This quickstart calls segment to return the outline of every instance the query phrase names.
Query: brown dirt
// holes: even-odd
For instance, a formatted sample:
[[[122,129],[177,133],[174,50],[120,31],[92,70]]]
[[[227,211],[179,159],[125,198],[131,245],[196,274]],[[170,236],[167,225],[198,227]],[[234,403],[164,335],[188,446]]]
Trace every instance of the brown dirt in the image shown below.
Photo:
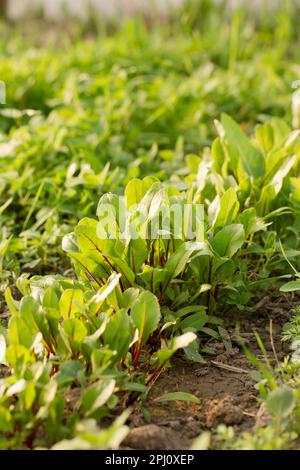
[[[147,422],[141,409],[136,409],[131,416],[130,423],[131,430],[124,444],[127,449],[188,449],[193,441],[202,431],[213,430],[221,423],[233,426],[236,435],[255,430],[255,426],[266,425],[269,418],[259,400],[254,380],[249,376],[256,368],[246,357],[241,347],[242,340],[258,359],[262,359],[262,353],[259,348],[254,333],[254,329],[259,335],[267,351],[270,361],[275,365],[276,357],[281,361],[289,348],[280,341],[280,334],[284,323],[288,321],[292,306],[299,302],[299,297],[290,295],[277,297],[267,296],[256,302],[256,313],[234,313],[225,320],[225,326],[231,339],[232,347],[226,347],[218,341],[210,340],[207,345],[214,350],[214,354],[206,357],[206,364],[197,364],[189,361],[181,354],[173,359],[172,367],[164,371],[154,385],[149,395]],[[153,400],[166,392],[182,391],[194,394],[201,400],[199,405],[181,401],[157,403]],[[270,321],[272,317],[272,336],[270,332]],[[239,322],[240,328],[236,328]]]
[[[3,378],[7,377],[9,374],[10,369],[7,367],[3,365],[0,365],[0,379]]]

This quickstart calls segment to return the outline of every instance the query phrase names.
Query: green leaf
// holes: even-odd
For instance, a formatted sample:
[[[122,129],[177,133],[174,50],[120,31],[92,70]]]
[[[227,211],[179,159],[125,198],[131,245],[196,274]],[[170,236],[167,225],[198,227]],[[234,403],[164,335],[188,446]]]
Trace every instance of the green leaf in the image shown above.
[[[13,299],[10,288],[8,286],[5,291],[5,300],[10,310],[10,311],[13,315],[17,315],[18,313],[18,311],[19,303]]]
[[[96,419],[87,419],[78,423],[75,430],[75,438],[68,440],[64,440],[56,444],[52,448],[52,450],[94,450],[117,449],[128,433],[130,429],[124,425],[130,413],[130,409],[128,409],[120,415],[110,426],[105,429],[100,429],[97,425]]]
[[[281,386],[272,391],[268,396],[266,404],[268,409],[273,416],[284,417],[288,416],[292,412],[294,408],[296,403],[294,395],[291,389],[285,386]]]
[[[88,304],[91,309],[95,312],[99,310],[107,298],[114,290],[119,283],[119,280],[121,276],[121,274],[113,273],[109,278],[107,281],[106,285],[99,289],[98,293],[96,294],[90,299]]]
[[[24,391],[24,400],[25,408],[26,410],[30,410],[36,397],[36,393],[35,384],[31,382],[28,382]]]
[[[113,393],[116,384],[115,380],[99,380],[99,381],[88,387],[84,392],[81,400],[83,413],[87,416],[90,416],[97,410],[107,403],[108,399],[110,398]]]
[[[163,268],[156,268],[148,265],[144,265],[142,273],[138,274],[138,279],[141,279],[145,284],[147,289],[153,291],[151,292],[155,292],[159,285],[162,284],[169,279],[169,274],[167,270]]]
[[[234,153],[238,155],[244,169],[249,176],[256,178],[263,177],[265,172],[265,165],[263,156],[259,150],[252,145],[240,127],[231,117],[224,113],[221,115],[221,120],[225,133],[225,140],[229,147]]]
[[[190,450],[195,451],[199,451],[206,450],[208,449],[210,444],[211,436],[210,432],[206,431],[204,432],[202,432],[193,442],[190,448]]]
[[[105,228],[102,222],[98,222],[93,219],[85,218],[80,221],[75,229],[76,241],[78,244],[81,252],[89,256],[93,257],[93,259],[98,261],[107,263],[106,259],[108,255],[116,255],[116,239],[105,238],[103,233],[102,233]],[[97,233],[97,232],[100,232],[100,238]],[[113,231],[115,226],[111,227]],[[112,224],[115,223],[113,218]]]
[[[126,390],[136,391],[142,393],[146,392],[147,390],[147,386],[141,383],[133,382],[126,382],[128,383],[124,384],[123,389]]]
[[[185,244],[183,244],[173,253],[172,253],[164,267],[164,268],[169,274],[167,279],[164,283],[164,288],[168,285],[172,279],[176,278],[185,268],[193,252],[192,250],[187,249]]]
[[[203,357],[199,352],[199,340],[198,338],[192,342],[186,347],[185,346],[184,351],[189,360],[190,360],[194,362],[202,364],[206,363],[205,359]]]
[[[6,393],[7,397],[11,397],[12,396],[17,395],[22,392],[26,389],[26,382],[23,378],[21,379],[20,379],[14,383],[7,389]]]
[[[148,248],[146,240],[140,239],[133,239],[129,241],[128,249],[128,253],[127,255],[129,264],[131,268],[134,273],[139,273],[141,269],[144,262],[145,262],[149,255]]]
[[[243,226],[240,224],[233,224],[225,227],[216,233],[212,245],[214,249],[220,257],[226,257],[231,258],[242,246],[245,241],[245,235]]]
[[[193,314],[182,320],[180,324],[181,329],[186,331],[187,330],[198,331],[207,323],[208,319],[208,317],[206,313],[202,312],[198,312],[198,313]]]
[[[297,281],[291,281],[287,283],[280,287],[280,291],[283,292],[291,292],[300,290],[300,280],[295,280]]]
[[[238,201],[236,192],[233,188],[229,188],[224,194],[220,200],[220,206],[215,222],[213,224],[216,228],[231,224],[236,218],[240,205]]]
[[[18,371],[20,369],[22,370],[24,365],[29,364],[33,361],[33,359],[29,349],[25,346],[19,343],[15,344],[10,344],[6,351],[6,360],[9,365]]]
[[[203,326],[200,330],[201,331],[206,334],[218,340],[220,339],[218,332],[217,332],[211,328]]]
[[[268,123],[267,123],[260,125],[256,126],[255,131],[255,135],[257,140],[265,153],[269,152],[272,148],[274,144],[274,131],[272,125]]]
[[[109,261],[113,263],[114,267],[115,270],[119,272],[122,276],[122,281],[127,283],[129,287],[133,287],[135,280],[135,274],[125,261],[117,257],[109,256]]]
[[[185,348],[191,343],[197,339],[197,336],[192,332],[188,332],[182,335],[172,338],[167,347],[160,349],[154,356],[154,358],[157,362],[157,367],[159,367],[166,363],[171,357],[178,349]]]
[[[126,205],[126,207],[130,209],[133,205],[138,205],[142,198],[144,194],[143,189],[143,184],[142,180],[135,178],[134,177],[127,185],[125,189]]]
[[[200,402],[199,398],[189,393],[183,392],[171,392],[163,395],[159,397],[154,399],[154,401],[158,402],[171,401],[186,401],[194,403],[199,404]]]
[[[79,360],[69,360],[64,362],[60,365],[59,371],[55,378],[56,378],[59,387],[63,387],[67,385],[71,384],[77,380],[80,374],[84,371],[84,367]]]
[[[129,346],[131,338],[130,335],[129,318],[126,310],[121,308],[118,312],[111,316],[107,325],[105,331],[103,335],[104,343],[113,351],[115,351],[114,361],[116,362],[120,360],[128,351]]]
[[[142,345],[148,340],[151,333],[157,329],[159,321],[161,317],[160,309],[158,301],[156,297],[151,292],[143,291],[131,309],[131,318],[135,326],[139,332],[139,337]]]
[[[194,312],[199,312],[199,314],[205,310],[205,307],[201,305],[188,305],[190,306],[183,307],[175,312],[174,313],[175,316],[180,318]]]
[[[263,218],[257,216],[257,214],[254,206],[243,211],[239,216],[238,221],[244,226],[245,234],[246,238],[247,238],[252,234],[256,233],[257,231],[266,230],[268,226],[268,225],[264,220]]]
[[[0,428],[3,434],[4,432],[9,433],[13,432],[14,428],[14,421],[10,411],[3,406],[0,405]]]
[[[59,300],[56,291],[54,287],[49,287],[45,290],[43,298],[43,307],[47,309],[59,310]]]
[[[51,314],[54,312],[52,309],[50,314],[46,313],[40,309],[33,311],[33,316],[36,324],[39,330],[42,334],[44,340],[49,350],[53,350],[54,345],[57,339],[59,326],[59,322],[60,316],[57,315],[57,310],[55,310],[55,315]]]
[[[97,215],[100,221],[101,221],[104,214],[108,219],[112,218],[111,222],[113,225],[114,229],[117,229],[120,224],[120,211],[126,207],[122,207],[122,202],[118,196],[114,194],[110,193],[105,193],[100,199],[97,208]]]
[[[73,317],[75,313],[80,312],[81,307],[84,308],[83,296],[83,292],[79,289],[66,289],[61,296],[59,303],[59,309],[62,317],[67,319]]]
[[[70,338],[74,341],[79,343],[85,338],[87,334],[87,330],[83,322],[80,320],[76,318],[72,318],[72,319],[65,320],[63,323],[63,327],[66,332]]]
[[[121,298],[121,304],[122,308],[131,308],[138,298],[140,293],[140,291],[138,288],[134,288],[133,287],[126,289],[123,293],[123,294]]]
[[[22,317],[15,316],[10,319],[8,331],[8,341],[10,345],[22,345],[26,348],[30,349],[33,343],[36,331],[36,328],[34,331],[27,322],[26,323]]]
[[[51,379],[44,387],[42,393],[42,403],[49,406],[55,399],[57,395],[58,384],[56,380],[55,379]]]

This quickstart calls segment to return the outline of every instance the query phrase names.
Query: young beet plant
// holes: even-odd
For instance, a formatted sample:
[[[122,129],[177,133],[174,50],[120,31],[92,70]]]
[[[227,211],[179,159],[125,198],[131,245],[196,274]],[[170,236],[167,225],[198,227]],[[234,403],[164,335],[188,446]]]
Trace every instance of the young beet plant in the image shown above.
[[[268,123],[256,127],[255,136],[250,140],[243,132],[238,124],[233,121],[228,115],[223,114],[220,122],[215,122],[219,135],[212,147],[213,173],[217,174],[222,177],[221,186],[233,187],[237,191],[242,208],[254,207],[259,216],[270,216],[273,211],[285,213],[288,205],[296,207],[299,203],[297,190],[299,183],[298,179],[300,140],[300,130],[291,131],[284,121],[274,119]]]
[[[0,381],[0,425],[5,433],[13,434],[30,449],[34,444],[38,427],[46,429],[52,442],[76,435],[76,423],[80,420],[80,428],[94,429],[94,424],[86,420],[100,419],[117,405],[121,391],[127,394],[127,403],[133,403],[141,393],[145,397],[150,386],[175,352],[182,347],[190,359],[201,362],[200,341],[203,334],[223,339],[222,319],[215,315],[221,308],[224,312],[234,304],[242,310],[250,299],[249,278],[253,273],[259,278],[268,263],[270,271],[295,255],[297,245],[293,245],[293,237],[285,232],[285,256],[277,260],[276,233],[267,229],[271,221],[284,216],[292,234],[297,225],[297,190],[293,187],[298,158],[288,158],[291,148],[297,153],[296,133],[285,145],[282,158],[278,157],[280,144],[272,150],[267,138],[271,132],[267,126],[258,132],[266,147],[265,154],[258,145],[250,143],[230,118],[223,116],[220,139],[214,143],[211,161],[199,161],[190,155],[187,162],[197,171],[183,180],[174,177],[174,183],[161,183],[153,177],[131,180],[126,187],[124,198],[108,193],[101,197],[97,211],[98,219],[83,218],[72,233],[63,239],[63,247],[74,264],[76,279],[69,279],[59,276],[20,277],[16,285],[23,296],[19,302],[13,298],[10,289],[6,290],[6,302],[11,312],[8,329],[1,328],[1,361],[12,368],[12,374]],[[68,393],[74,386],[79,392],[67,417],[65,412]],[[99,446],[111,446],[109,434],[101,434]],[[231,154],[225,166],[221,166],[221,155]],[[291,194],[289,205],[294,214],[281,203]],[[125,432],[124,419],[113,424]],[[264,194],[268,194],[268,208],[264,202]],[[20,427],[24,430],[22,436],[16,432]]]
[[[155,305],[161,307],[162,317],[160,321],[161,331],[172,337],[179,330],[183,332],[201,332],[215,337],[219,334],[207,325],[211,324],[221,324],[223,320],[213,316],[218,304],[223,305],[228,296],[232,303],[245,304],[249,299],[246,289],[247,265],[236,257],[245,242],[258,231],[266,229],[267,224],[252,211],[239,211],[240,206],[234,188],[229,188],[215,205],[211,207],[208,216],[204,214],[200,191],[193,185],[184,192],[175,186],[160,183],[153,178],[147,177],[142,180],[134,179],[126,186],[124,199],[109,193],[100,198],[97,212],[98,220],[86,218],[80,221],[73,233],[63,239],[63,246],[73,260],[77,277],[93,292],[101,292],[112,275],[118,276],[119,282],[113,293],[114,304],[110,303],[113,315],[120,308],[124,308],[121,298],[134,297],[133,306],[137,301],[137,296],[145,291],[155,299]],[[146,334],[153,342],[159,321],[155,314],[156,324],[149,336],[147,330],[145,322],[139,327],[139,338],[136,345],[132,345],[133,361],[136,367]],[[152,308],[146,303],[145,319],[150,320]],[[198,348],[196,340],[192,347],[195,354]],[[133,316],[134,307],[126,306]],[[200,360],[198,353],[192,356]],[[95,299],[100,294],[93,293]],[[99,312],[95,306],[96,317]],[[185,350],[191,356],[189,348]]]
[[[30,448],[36,440],[37,428],[43,427],[54,442],[65,436],[74,434],[77,419],[98,419],[106,415],[118,403],[118,392],[128,390],[130,403],[140,392],[144,394],[174,353],[182,347],[193,360],[202,361],[196,332],[215,335],[219,333],[206,325],[222,323],[210,313],[225,277],[232,268],[235,256],[245,242],[246,234],[242,224],[232,222],[239,207],[233,192],[225,193],[221,200],[212,224],[203,214],[198,192],[193,187],[185,191],[147,177],[143,180],[132,180],[126,187],[124,201],[111,194],[102,196],[98,208],[98,220],[83,218],[72,234],[63,240],[63,247],[73,260],[77,279],[71,280],[58,276],[35,276],[29,280],[25,275],[16,284],[23,296],[19,302],[12,298],[10,289],[6,290],[6,301],[11,313],[7,331],[3,331],[1,350],[5,363],[11,367],[13,373],[1,381],[0,411],[1,427],[8,433],[15,433],[21,426],[25,432],[18,438]],[[75,385],[80,390],[69,417],[64,414],[66,392]],[[69,434],[60,430],[71,429]],[[227,213],[228,206],[235,208]]]
[[[300,146],[299,131],[292,131],[284,121],[276,118],[256,127],[254,134],[250,139],[228,115],[222,114],[220,122],[215,122],[219,136],[214,142],[210,152],[206,152],[201,159],[195,155],[188,155],[186,172],[190,173],[180,182],[188,187],[194,186],[206,208],[210,230],[215,234],[227,224],[235,222],[243,225],[246,241],[242,255],[235,259],[240,276],[231,262],[220,269],[219,276],[224,272],[224,277],[217,282],[217,290],[212,297],[222,304],[222,295],[226,296],[225,301],[227,305],[233,304],[241,308],[250,300],[251,289],[247,291],[247,286],[257,287],[266,284],[268,279],[278,280],[284,272],[284,277],[292,277],[286,273],[287,260],[295,266],[291,271],[299,270],[299,225],[300,219],[299,164]],[[283,243],[286,256],[283,256],[279,239]],[[229,281],[224,292],[226,276]],[[201,279],[207,279],[207,271],[205,274]],[[232,269],[225,273],[231,264]]]
[[[120,391],[127,394],[126,402],[131,403],[142,393],[146,396],[148,387],[163,368],[167,365],[170,358],[179,348],[185,348],[196,339],[195,333],[190,332],[165,340],[162,345],[150,359],[147,343],[152,334],[157,330],[161,317],[160,307],[157,299],[151,292],[134,287],[123,289],[120,285],[121,275],[113,272],[104,286],[94,289],[93,283],[67,280],[59,276],[33,277],[30,282],[25,278],[19,279],[18,286],[23,295],[20,302],[13,299],[10,290],[6,290],[6,300],[12,314],[7,332],[1,330],[1,361],[12,368],[12,374],[0,382],[0,425],[3,432],[16,435],[16,447],[20,441],[30,449],[37,438],[37,429],[43,429],[47,434],[50,442],[56,442],[63,437],[72,436],[76,431],[76,423],[82,427],[81,420],[98,420],[107,415],[118,403]],[[117,445],[109,441],[107,434],[103,434],[103,448]],[[68,395],[74,387],[79,392],[68,406]],[[144,348],[144,366],[138,369],[140,355]],[[111,426],[116,431],[119,425],[125,433],[122,419]],[[22,435],[16,432],[22,427]]]

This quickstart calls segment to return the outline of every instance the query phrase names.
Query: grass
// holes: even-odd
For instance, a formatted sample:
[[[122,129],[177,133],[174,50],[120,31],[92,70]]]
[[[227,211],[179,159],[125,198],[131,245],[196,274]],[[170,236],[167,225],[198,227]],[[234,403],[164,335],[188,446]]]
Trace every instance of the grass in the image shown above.
[[[107,33],[95,23],[90,30],[74,26],[56,38],[42,39],[16,24],[13,35],[5,24],[0,25],[7,38],[0,41],[0,76],[7,88],[7,104],[0,107],[0,276],[4,320],[0,326],[0,362],[5,366],[0,388],[0,449],[69,448],[118,448],[128,431],[126,421],[132,408],[142,406],[153,383],[179,349],[191,360],[203,363],[207,338],[227,341],[222,318],[234,308],[241,313],[251,309],[251,297],[274,283],[285,290],[298,289],[299,255],[299,131],[293,128],[300,109],[292,106],[293,82],[299,78],[299,41],[297,25],[287,3],[270,16],[249,17],[244,9],[224,17],[209,1],[203,1],[163,24],[147,24],[141,19],[132,20]],[[290,416],[298,406],[297,367],[288,360],[275,371],[267,362],[263,367],[252,357],[262,374],[261,394],[274,418],[256,437],[233,438],[230,430],[219,430],[220,448],[285,448],[292,444],[300,422]],[[168,238],[132,236],[139,209],[145,209],[144,229],[149,231],[174,204],[203,207],[203,232],[188,240],[185,229],[178,235],[178,225],[171,219]],[[125,196],[128,232],[123,238],[117,229],[117,240],[108,239],[108,227],[116,226],[116,213],[103,220],[103,210],[108,202],[116,209],[119,196]],[[160,399],[197,401],[197,396],[176,392]],[[292,339],[299,323],[296,317],[285,331],[285,338]]]

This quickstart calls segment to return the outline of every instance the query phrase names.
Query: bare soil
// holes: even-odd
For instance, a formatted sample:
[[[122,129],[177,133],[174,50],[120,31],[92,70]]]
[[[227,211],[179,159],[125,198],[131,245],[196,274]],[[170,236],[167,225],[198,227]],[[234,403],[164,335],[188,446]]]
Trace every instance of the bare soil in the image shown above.
[[[255,313],[233,313],[225,321],[225,326],[231,339],[232,347],[225,347],[220,341],[210,340],[207,345],[214,350],[214,354],[205,357],[207,362],[203,364],[197,364],[189,361],[182,355],[175,356],[171,368],[165,370],[157,380],[149,395],[149,415],[146,422],[142,409],[136,409],[131,416],[130,421],[131,430],[124,444],[126,449],[188,449],[193,441],[204,430],[214,430],[221,423],[233,426],[236,436],[246,432],[253,432],[257,426],[265,426],[270,418],[259,400],[258,393],[255,387],[255,382],[250,375],[256,368],[245,355],[241,345],[242,341],[258,359],[262,359],[262,352],[258,346],[254,331],[258,333],[267,351],[270,360],[274,365],[288,353],[288,346],[280,341],[282,327],[289,319],[292,307],[299,303],[299,296],[289,294],[278,297],[269,295],[257,300]],[[166,392],[182,391],[194,394],[201,400],[199,405],[181,401],[157,403],[153,400]],[[241,325],[237,331],[237,322]]]

